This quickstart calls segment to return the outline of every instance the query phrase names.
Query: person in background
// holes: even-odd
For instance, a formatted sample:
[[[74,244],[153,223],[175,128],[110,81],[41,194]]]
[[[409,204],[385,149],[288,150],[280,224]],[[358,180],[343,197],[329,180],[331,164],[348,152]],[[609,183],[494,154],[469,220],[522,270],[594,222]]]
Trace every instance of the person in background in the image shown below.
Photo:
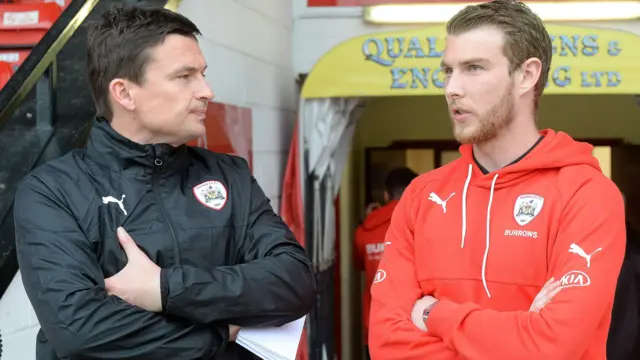
[[[365,273],[365,289],[363,290],[362,311],[363,330],[365,337],[365,343],[368,336],[369,313],[371,296],[370,295],[370,287],[373,282],[384,247],[384,241],[385,235],[390,224],[392,214],[404,191],[418,175],[409,168],[404,167],[391,170],[386,177],[384,184],[385,189],[384,194],[384,206],[375,203],[368,206],[366,212],[366,217],[362,224],[356,229],[355,236],[355,250],[354,248],[355,262],[357,268]]]
[[[617,284],[614,302],[613,301],[612,317],[607,342],[607,360],[635,360],[640,359],[640,234],[627,220],[626,224],[627,238],[625,255]]]
[[[625,252],[625,213],[621,193],[614,183],[603,174],[590,144],[575,141],[567,133],[537,128],[536,115],[549,75],[553,49],[550,37],[542,20],[521,2],[498,0],[466,7],[449,19],[442,61],[445,94],[456,140],[460,143],[461,158],[420,176],[405,191],[394,212],[385,240],[385,248],[372,289],[369,346],[373,360],[533,360],[604,359],[616,284]]]
[[[205,134],[206,109],[214,94],[204,76],[207,65],[197,40],[199,29],[188,18],[168,10],[133,7],[108,11],[88,29],[88,75],[98,114],[85,147],[38,167],[23,180],[15,194],[14,217],[17,254],[24,287],[41,326],[36,342],[36,360],[87,359],[190,360],[253,360],[257,357],[234,342],[241,327],[279,326],[303,317],[315,304],[316,282],[310,259],[280,217],[274,211],[244,159],[185,144]]]

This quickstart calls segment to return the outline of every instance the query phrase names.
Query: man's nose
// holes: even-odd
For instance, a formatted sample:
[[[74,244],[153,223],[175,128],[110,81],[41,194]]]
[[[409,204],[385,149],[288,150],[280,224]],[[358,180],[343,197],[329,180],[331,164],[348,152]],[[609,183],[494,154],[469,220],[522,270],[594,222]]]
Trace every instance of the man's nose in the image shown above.
[[[204,99],[208,100],[212,100],[214,98],[214,94],[210,86],[207,82],[205,78],[203,78],[205,77],[201,78],[201,82],[196,98],[204,100]]]
[[[446,98],[450,99],[454,99],[459,98],[464,96],[463,86],[461,77],[454,72],[450,73],[445,80],[445,94]]]

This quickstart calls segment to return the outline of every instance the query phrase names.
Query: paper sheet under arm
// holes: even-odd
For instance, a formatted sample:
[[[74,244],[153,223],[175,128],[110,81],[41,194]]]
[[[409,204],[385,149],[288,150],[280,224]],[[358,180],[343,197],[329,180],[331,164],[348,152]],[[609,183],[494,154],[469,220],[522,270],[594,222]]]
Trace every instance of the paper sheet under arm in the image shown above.
[[[242,328],[239,332],[235,343],[237,343],[261,358],[267,360],[295,360],[306,316],[279,327],[257,328]]]

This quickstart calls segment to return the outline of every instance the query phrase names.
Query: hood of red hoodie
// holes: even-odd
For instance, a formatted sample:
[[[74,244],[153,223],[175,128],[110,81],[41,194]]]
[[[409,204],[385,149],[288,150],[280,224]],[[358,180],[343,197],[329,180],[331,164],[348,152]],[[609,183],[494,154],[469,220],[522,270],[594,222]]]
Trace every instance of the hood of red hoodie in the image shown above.
[[[484,175],[473,159],[473,147],[469,144],[462,145],[459,149],[465,164],[473,164],[472,176],[470,185],[481,187],[490,188],[493,178],[498,175],[495,185],[496,189],[511,186],[524,181],[535,174],[539,170],[559,168],[580,165],[587,165],[601,171],[598,161],[592,154],[593,146],[587,143],[575,141],[567,134],[563,132],[556,132],[550,129],[546,129],[539,132],[545,137],[525,157],[516,163]]]
[[[383,206],[371,211],[362,224],[362,229],[366,231],[371,231],[381,226],[389,223],[391,219],[393,212],[399,201],[397,200],[393,200]]]

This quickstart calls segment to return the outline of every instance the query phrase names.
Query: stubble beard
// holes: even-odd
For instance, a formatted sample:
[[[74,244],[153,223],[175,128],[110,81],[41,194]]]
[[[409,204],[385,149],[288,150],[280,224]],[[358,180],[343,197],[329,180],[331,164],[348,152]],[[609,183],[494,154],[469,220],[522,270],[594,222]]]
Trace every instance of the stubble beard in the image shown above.
[[[468,125],[457,124],[454,119],[451,119],[454,127],[454,136],[457,142],[461,144],[480,144],[485,143],[497,137],[500,131],[510,126],[514,120],[514,103],[513,96],[514,82],[512,80],[506,89],[500,101],[483,114],[478,117],[475,123]]]

